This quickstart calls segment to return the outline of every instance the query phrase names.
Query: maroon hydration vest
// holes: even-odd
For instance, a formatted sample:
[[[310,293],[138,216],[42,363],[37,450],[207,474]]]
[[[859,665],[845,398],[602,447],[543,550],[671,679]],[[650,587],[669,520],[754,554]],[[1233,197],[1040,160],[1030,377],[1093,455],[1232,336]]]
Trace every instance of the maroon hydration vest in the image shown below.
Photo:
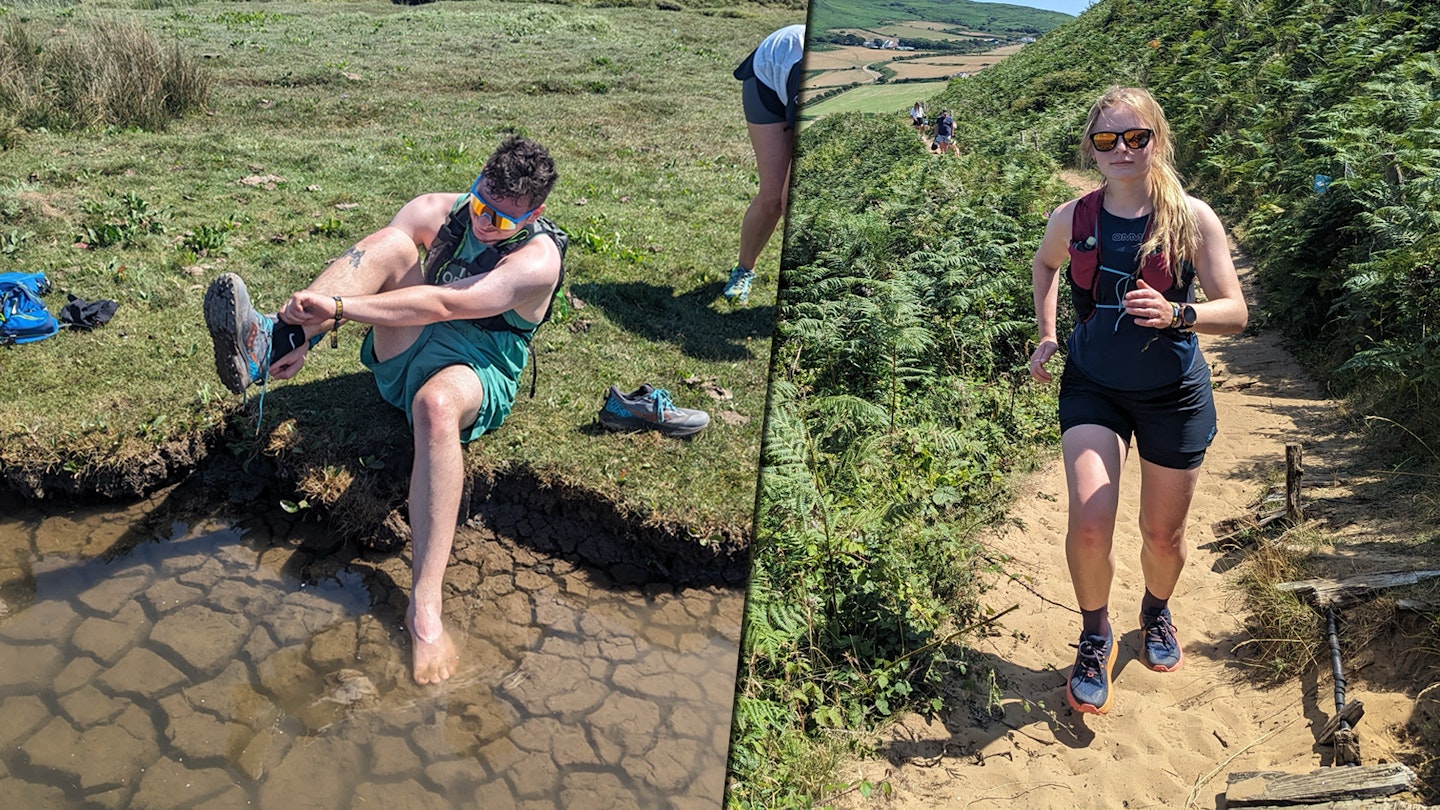
[[[1089,294],[1094,301],[1098,290],[1100,245],[1099,216],[1103,201],[1104,186],[1079,198],[1072,212],[1071,238],[1068,245],[1070,261],[1069,276],[1070,283]],[[1143,258],[1141,276],[1150,287],[1163,293],[1169,292],[1177,285],[1170,270],[1167,256],[1162,251],[1154,251]],[[1183,265],[1180,287],[1188,287],[1193,280],[1195,269],[1187,260]],[[1150,226],[1147,225],[1145,239],[1150,236]]]

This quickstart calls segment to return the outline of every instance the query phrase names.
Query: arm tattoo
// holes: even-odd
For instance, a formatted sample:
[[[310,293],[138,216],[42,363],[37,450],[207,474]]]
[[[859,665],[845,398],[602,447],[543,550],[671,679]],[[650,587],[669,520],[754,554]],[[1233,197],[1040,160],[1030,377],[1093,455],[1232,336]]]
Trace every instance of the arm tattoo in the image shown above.
[[[346,251],[339,259],[342,260],[348,257],[350,260],[350,265],[354,268],[358,269],[366,251],[357,247],[359,246],[353,246]]]

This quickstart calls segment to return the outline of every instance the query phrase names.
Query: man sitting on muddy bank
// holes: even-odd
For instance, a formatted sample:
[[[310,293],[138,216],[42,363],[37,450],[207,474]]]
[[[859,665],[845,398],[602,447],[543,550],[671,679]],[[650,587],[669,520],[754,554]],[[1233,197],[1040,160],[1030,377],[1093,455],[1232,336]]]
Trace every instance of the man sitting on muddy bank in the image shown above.
[[[412,674],[418,684],[438,683],[456,673],[459,650],[442,621],[442,590],[464,486],[463,444],[500,425],[510,412],[529,353],[529,339],[544,318],[561,280],[561,232],[541,215],[558,173],[544,147],[526,138],[509,137],[491,155],[468,193],[424,193],[405,204],[386,227],[364,238],[326,268],[306,289],[292,294],[274,318],[255,311],[241,278],[229,273],[216,278],[205,295],[205,315],[222,381],[237,394],[270,378],[291,378],[302,368],[309,347],[347,320],[372,326],[361,345],[361,362],[373,371],[382,398],[406,412],[414,437],[414,462],[408,495],[412,540],[412,589],[406,621],[413,643]]]

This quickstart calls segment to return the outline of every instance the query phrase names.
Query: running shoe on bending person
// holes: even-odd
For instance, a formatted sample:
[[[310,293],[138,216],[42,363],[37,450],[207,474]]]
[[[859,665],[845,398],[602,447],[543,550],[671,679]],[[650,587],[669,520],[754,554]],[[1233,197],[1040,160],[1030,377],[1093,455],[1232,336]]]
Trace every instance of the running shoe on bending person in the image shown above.
[[[1163,672],[1171,672],[1179,669],[1183,662],[1183,653],[1176,637],[1176,630],[1167,607],[1155,614],[1150,616],[1142,612],[1140,617],[1141,633],[1141,660],[1150,669]]]
[[[622,393],[615,385],[609,387],[606,399],[598,415],[600,423],[610,430],[631,432],[652,429],[671,437],[683,437],[696,433],[708,425],[709,417],[705,411],[680,408],[674,405],[669,391],[645,384],[629,394]]]
[[[748,296],[755,273],[753,270],[747,269],[737,264],[732,270],[725,286],[722,291],[722,296],[727,299],[738,299],[740,303],[748,302]]]
[[[1113,637],[1089,634],[1081,634],[1076,662],[1067,681],[1066,690],[1067,701],[1073,709],[1084,713],[1103,714],[1109,711],[1112,699],[1111,679],[1115,657],[1115,646]]]

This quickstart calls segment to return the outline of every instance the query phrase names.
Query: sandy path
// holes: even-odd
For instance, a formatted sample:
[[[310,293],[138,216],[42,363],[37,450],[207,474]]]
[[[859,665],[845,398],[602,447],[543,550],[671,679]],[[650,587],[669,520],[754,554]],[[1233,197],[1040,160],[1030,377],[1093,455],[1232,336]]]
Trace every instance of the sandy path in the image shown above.
[[[1240,599],[1232,586],[1239,557],[1213,549],[1213,523],[1242,515],[1284,466],[1284,445],[1298,440],[1304,446],[1307,496],[1340,503],[1352,496],[1356,447],[1337,419],[1337,403],[1326,401],[1271,334],[1201,338],[1218,387],[1215,393],[1220,426],[1203,469],[1187,529],[1192,551],[1171,605],[1186,656],[1178,673],[1152,673],[1137,660],[1137,610],[1143,590],[1139,561],[1138,463],[1126,467],[1116,539],[1117,571],[1110,612],[1120,646],[1115,671],[1116,704],[1104,718],[1073,713],[1064,702],[1063,683],[1074,658],[1079,619],[1064,562],[1065,482],[1058,460],[1034,475],[1010,512],[1011,520],[984,540],[989,549],[1012,556],[1008,569],[1024,582],[1003,581],[983,597],[992,610],[1020,607],[1002,619],[1004,630],[978,643],[975,652],[995,667],[1002,711],[988,712],[972,698],[977,688],[956,685],[940,719],[906,718],[883,734],[878,758],[853,763],[839,775],[846,780],[890,781],[891,797],[864,802],[855,793],[839,798],[838,806],[920,808],[1205,808],[1221,806],[1229,772],[1264,770],[1307,772],[1331,761],[1331,748],[1315,744],[1315,733],[1335,710],[1328,671],[1264,690],[1235,646],[1246,640]],[[1381,686],[1352,675],[1349,699],[1363,698],[1367,712],[1361,727],[1363,763],[1373,764],[1396,756],[1395,730],[1410,716],[1415,684],[1387,676]],[[1349,516],[1338,521],[1357,531]]]

